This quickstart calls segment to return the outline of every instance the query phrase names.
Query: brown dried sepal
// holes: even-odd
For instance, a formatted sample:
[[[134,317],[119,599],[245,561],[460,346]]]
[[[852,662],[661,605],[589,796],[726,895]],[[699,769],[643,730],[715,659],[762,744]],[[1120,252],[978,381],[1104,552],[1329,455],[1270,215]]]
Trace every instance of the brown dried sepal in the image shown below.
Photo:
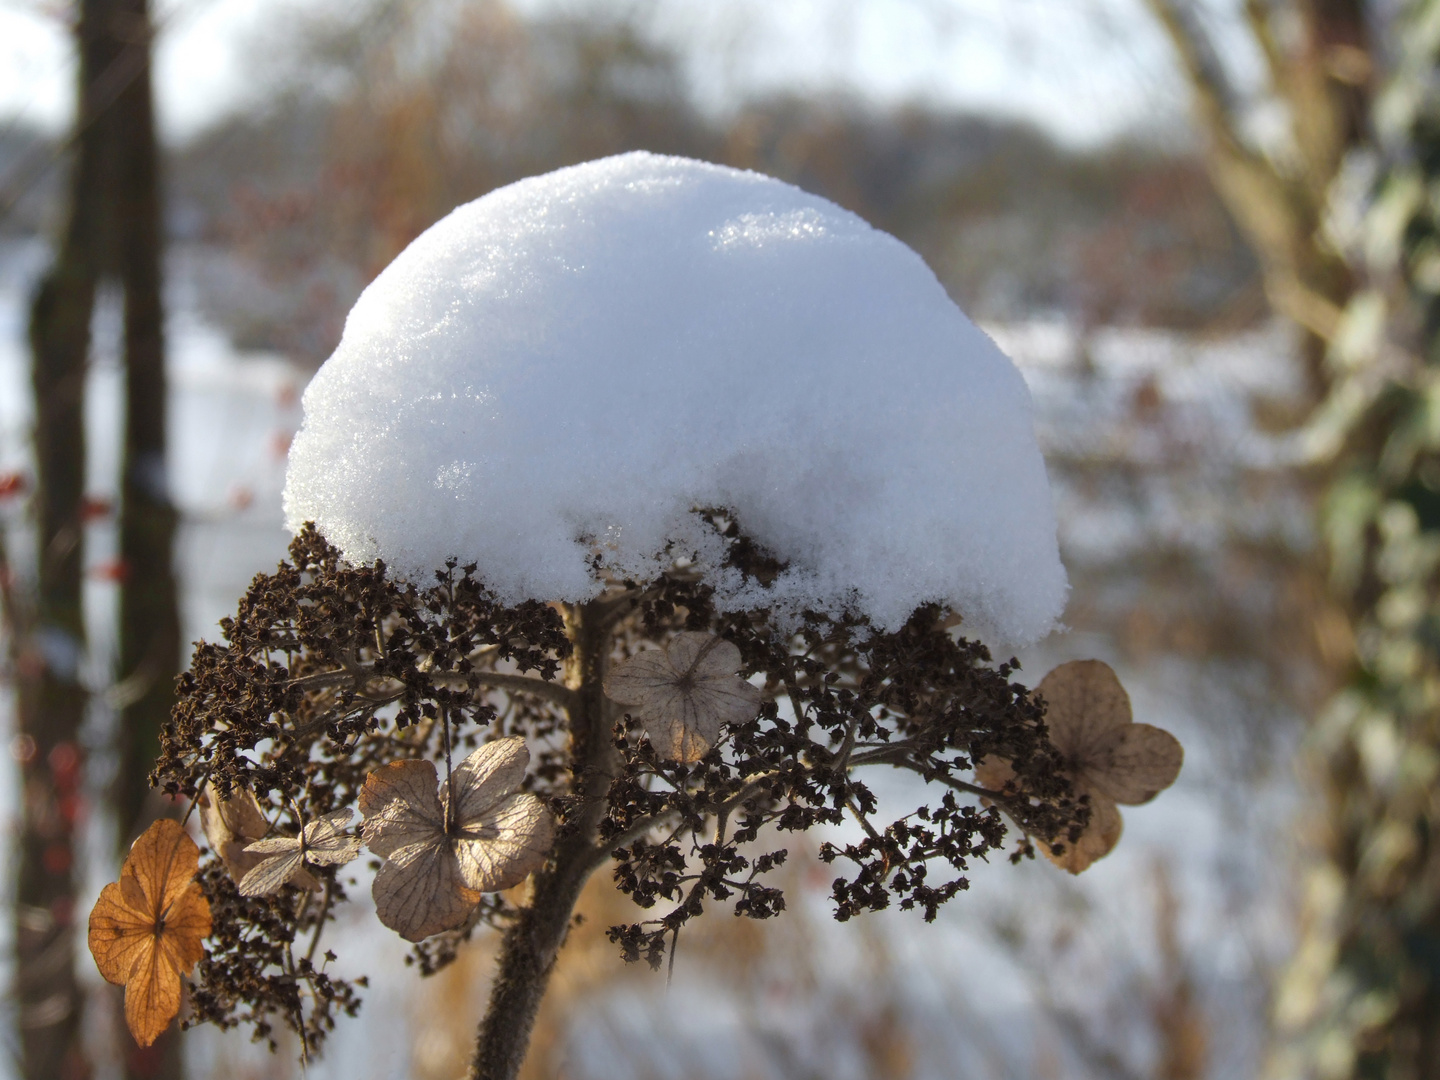
[[[358,803],[365,820],[361,835],[371,852],[385,859],[374,880],[372,892],[379,921],[413,943],[465,924],[484,893],[513,888],[546,861],[553,839],[555,823],[538,797],[520,790],[530,758],[524,738],[508,737],[481,746],[455,767],[452,777],[438,787],[434,763],[413,759],[393,762],[369,774]]]

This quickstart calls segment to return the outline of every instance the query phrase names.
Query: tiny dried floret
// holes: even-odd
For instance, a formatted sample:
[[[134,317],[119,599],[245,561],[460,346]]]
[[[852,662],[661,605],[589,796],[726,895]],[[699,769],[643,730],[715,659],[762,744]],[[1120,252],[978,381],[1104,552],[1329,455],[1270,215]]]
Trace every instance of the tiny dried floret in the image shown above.
[[[762,691],[736,674],[742,663],[739,649],[732,643],[713,635],[696,632],[681,632],[663,649],[641,651],[615,667],[607,676],[603,685],[608,698],[627,708],[643,726],[658,754],[670,761],[697,762],[716,742],[724,725],[754,719],[762,702]]]
[[[1064,759],[1063,771],[1071,780],[1076,796],[1089,796],[1090,820],[1078,837],[1052,846],[1041,841],[1041,849],[1057,865],[1076,875],[1115,848],[1124,826],[1117,804],[1142,805],[1175,782],[1183,763],[1183,748],[1173,735],[1152,725],[1134,722],[1129,697],[1111,667],[1099,660],[1085,660],[1062,664],[1050,672],[1033,691],[1047,703],[1046,719],[1051,743]],[[999,791],[1016,777],[1006,760],[989,757],[977,767],[977,778],[985,787]]]
[[[211,908],[195,879],[200,851],[178,822],[163,818],[152,824],[133,845],[123,864],[119,881],[105,885],[89,918],[88,945],[102,976],[109,982],[125,986],[125,1018],[130,1031],[141,1046],[150,1046],[178,1013],[181,1002],[181,979],[203,956],[202,940],[211,933]]]
[[[539,798],[519,790],[530,759],[524,739],[511,737],[490,742],[471,753],[437,789],[437,773],[433,762],[415,759],[393,762],[369,774],[358,801],[365,820],[361,834],[367,847],[384,860],[371,889],[380,921],[412,943],[464,924],[484,894],[516,886],[545,862],[553,839],[554,821]]]
[[[319,866],[345,864],[357,857],[360,847],[360,838],[345,834],[342,829],[353,815],[353,810],[346,808],[338,812],[319,818],[306,824],[298,837],[279,836],[261,840],[249,845],[244,849],[247,854],[260,856],[262,860],[239,881],[239,894],[246,896],[260,896],[277,892],[283,885],[294,883],[304,871],[304,862]]]

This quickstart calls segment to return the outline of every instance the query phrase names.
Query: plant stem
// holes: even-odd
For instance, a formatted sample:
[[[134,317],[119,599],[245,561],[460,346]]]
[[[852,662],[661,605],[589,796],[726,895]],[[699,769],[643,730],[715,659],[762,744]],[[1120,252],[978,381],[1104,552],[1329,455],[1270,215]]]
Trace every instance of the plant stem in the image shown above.
[[[574,790],[579,799],[558,834],[553,862],[536,876],[532,901],[505,935],[488,1009],[479,1027],[470,1080],[515,1080],[525,1057],[533,1027],[556,957],[570,926],[573,910],[589,874],[602,860],[595,859],[599,826],[605,814],[607,793],[621,763],[611,738],[612,719],[601,688],[611,648],[611,625],[602,600],[566,609],[566,627],[573,649],[566,668],[566,683],[573,695],[568,710]]]

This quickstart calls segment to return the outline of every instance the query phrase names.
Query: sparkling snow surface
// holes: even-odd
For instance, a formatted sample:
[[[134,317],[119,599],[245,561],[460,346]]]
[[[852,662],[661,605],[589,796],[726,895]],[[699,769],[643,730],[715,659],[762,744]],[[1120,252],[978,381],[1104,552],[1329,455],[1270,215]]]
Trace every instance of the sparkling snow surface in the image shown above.
[[[594,555],[617,574],[647,578],[679,557],[699,556],[726,607],[857,608],[892,629],[923,601],[944,601],[964,615],[970,632],[1004,644],[1032,642],[1053,628],[1067,594],[1047,476],[1034,438],[1029,391],[1011,362],[958,310],[918,254],[836,205],[766,176],[680,159],[634,152],[518,182],[459,208],[416,240],[365,290],[348,317],[342,342],[304,394],[304,423],[291,451],[284,506],[292,529],[310,519],[355,562],[381,558],[403,575],[423,581],[449,557],[478,562],[482,577],[505,599],[581,600],[598,592]],[[713,543],[692,510],[722,506],[790,569],[768,590],[714,568]]]

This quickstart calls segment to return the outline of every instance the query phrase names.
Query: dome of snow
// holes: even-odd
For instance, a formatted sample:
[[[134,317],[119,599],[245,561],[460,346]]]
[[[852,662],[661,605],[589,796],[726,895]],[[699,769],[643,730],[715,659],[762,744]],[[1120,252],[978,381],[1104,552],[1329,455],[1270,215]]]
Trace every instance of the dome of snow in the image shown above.
[[[1004,645],[1034,641],[1053,627],[1067,596],[1048,482],[1034,437],[1028,391],[1012,363],[953,303],[919,256],[896,239],[822,198],[762,175],[680,158],[633,152],[526,179],[458,208],[415,240],[365,290],[348,316],[341,342],[304,394],[304,423],[291,448],[284,500],[291,529],[310,519],[354,563],[382,558],[401,575],[423,582],[450,557],[479,564],[479,574],[502,599],[582,600],[599,592],[594,553],[615,573],[648,579],[679,554],[697,553],[726,609],[769,604],[782,611],[859,609],[884,628],[896,628],[921,602],[940,601],[963,614],[968,632]],[[716,543],[692,510],[721,506],[789,568],[767,589],[705,561]]]

